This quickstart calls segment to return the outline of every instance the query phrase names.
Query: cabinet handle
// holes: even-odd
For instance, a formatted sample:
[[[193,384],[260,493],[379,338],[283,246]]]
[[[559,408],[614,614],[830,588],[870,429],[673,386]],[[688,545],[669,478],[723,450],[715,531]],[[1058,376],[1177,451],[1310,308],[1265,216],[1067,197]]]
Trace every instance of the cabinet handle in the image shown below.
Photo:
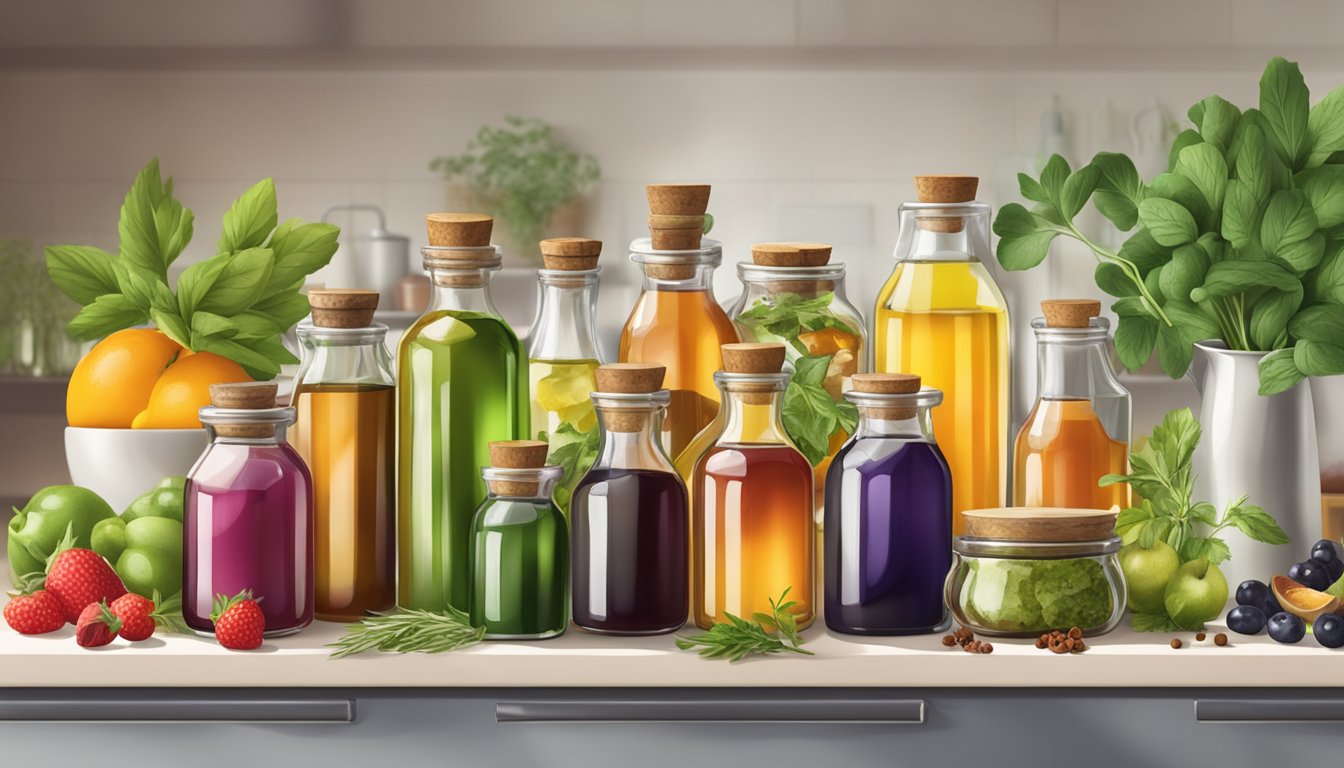
[[[36,699],[30,700],[18,699],[0,700],[0,722],[105,723],[214,723],[263,724],[352,723],[354,719],[354,701],[350,699],[278,700],[217,700],[157,698],[153,699]]]
[[[805,701],[779,701],[707,699],[703,700],[537,700],[497,702],[496,721],[503,723],[795,723],[818,724],[923,724],[925,715],[924,700],[868,699],[848,699]]]
[[[1344,723],[1344,700],[1215,700],[1195,700],[1195,714],[1198,722],[1207,723]]]

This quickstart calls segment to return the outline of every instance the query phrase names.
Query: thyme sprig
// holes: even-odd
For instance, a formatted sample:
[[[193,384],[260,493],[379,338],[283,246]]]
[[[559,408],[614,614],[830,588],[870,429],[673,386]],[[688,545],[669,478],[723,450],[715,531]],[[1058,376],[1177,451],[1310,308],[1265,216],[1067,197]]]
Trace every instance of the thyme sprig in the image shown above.
[[[771,610],[769,614],[756,612],[750,622],[732,614],[725,614],[729,622],[718,623],[702,634],[687,638],[676,638],[676,646],[682,650],[698,650],[699,655],[706,658],[722,658],[734,663],[752,655],[791,653],[803,655],[814,655],[811,651],[801,648],[804,641],[798,632],[796,618],[790,611],[798,602],[785,600],[791,588],[786,588],[778,600],[770,599]]]
[[[472,626],[467,614],[449,606],[443,613],[423,610],[400,610],[367,618],[349,626],[346,635],[328,646],[338,649],[331,658],[342,658],[371,650],[400,653],[437,653],[461,649],[481,642],[485,628]]]

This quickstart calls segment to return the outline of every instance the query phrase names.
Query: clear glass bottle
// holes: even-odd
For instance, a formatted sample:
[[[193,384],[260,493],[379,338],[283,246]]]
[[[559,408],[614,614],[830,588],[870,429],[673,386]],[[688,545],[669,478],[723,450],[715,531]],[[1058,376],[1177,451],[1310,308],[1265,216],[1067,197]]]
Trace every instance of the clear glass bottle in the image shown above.
[[[920,387],[919,377],[903,374],[859,374],[845,397],[859,409],[860,420],[855,434],[838,453],[827,476],[823,557],[826,624],[833,630],[848,634],[899,635],[935,632],[947,625],[947,614],[943,600],[944,581],[951,565],[951,475],[934,436],[930,411],[943,400],[940,391]]]
[[[594,371],[601,363],[596,334],[596,307],[600,267],[596,266],[602,245],[601,241],[583,238],[554,238],[540,242],[545,268],[538,271],[539,299],[537,314],[528,337],[532,438],[550,443],[553,456],[557,448],[577,442],[588,449],[580,451],[577,463],[565,463],[563,476],[556,485],[555,500],[562,512],[568,513],[572,489],[590,465],[597,443],[597,421],[589,394],[595,387]]]
[[[276,384],[253,382],[211,386],[212,406],[200,409],[200,417],[211,442],[188,474],[185,488],[182,613],[188,626],[200,633],[213,633],[211,613],[216,596],[231,597],[249,589],[260,601],[268,637],[292,634],[311,624],[314,614],[314,519],[312,478],[302,459],[286,440],[286,429],[294,420],[294,409],[276,407]]]
[[[429,309],[406,330],[398,349],[398,603],[401,607],[441,611],[447,605],[466,611],[470,601],[470,528],[475,510],[486,492],[479,468],[489,464],[488,445],[490,441],[520,439],[531,433],[526,358],[517,336],[495,308],[489,294],[489,275],[500,267],[500,254],[489,242],[491,218],[476,214],[429,214],[429,245],[421,251],[433,285]]]
[[[1031,322],[1038,344],[1038,398],[1015,440],[1014,505],[1105,509],[1129,506],[1128,484],[1121,483],[1102,488],[1097,483],[1103,475],[1127,473],[1131,422],[1130,393],[1120,384],[1111,365],[1108,347],[1108,321],[1100,316],[1100,302],[1093,300],[1048,300],[1041,303],[1046,317]]]
[[[562,473],[559,466],[544,466],[548,445],[539,441],[516,440],[489,443],[492,465],[480,470],[489,493],[476,512],[471,527],[472,555],[471,624],[485,629],[485,639],[496,640],[544,639],[562,634],[568,625],[568,539],[565,518],[551,500],[554,485]]]
[[[598,390],[591,394],[602,430],[599,457],[577,486],[571,511],[572,545],[573,621],[582,629],[603,634],[644,635],[672,632],[685,624],[689,601],[688,562],[689,511],[687,490],[658,439],[663,416],[670,398],[662,382],[666,370],[660,364],[618,364],[601,366],[597,371]]]
[[[714,375],[723,397],[723,409],[708,430],[715,438],[695,461],[689,485],[692,501],[691,616],[701,629],[728,620],[726,613],[748,618],[757,612],[770,613],[769,600],[788,590],[800,628],[809,626],[814,618],[815,549],[812,466],[787,438],[780,419],[781,403],[790,375],[781,371],[785,355],[782,344],[724,344],[723,370]]]
[[[921,202],[902,204],[900,235],[895,252],[898,266],[879,293],[875,314],[875,371],[886,373],[908,373],[920,376],[926,385],[944,392],[944,404],[933,413],[934,428],[952,473],[954,532],[964,531],[963,510],[1003,506],[1007,491],[1010,365],[1009,360],[1009,320],[1006,302],[983,262],[992,255],[989,236],[991,208],[974,200],[976,177],[924,176],[915,178]]]
[[[391,359],[384,342],[388,327],[372,321],[379,297],[376,291],[314,289],[308,293],[313,317],[296,328],[303,353],[292,400],[297,415],[290,442],[308,465],[314,481],[316,617],[327,621],[355,621],[368,614],[387,610],[395,606],[395,382]]]

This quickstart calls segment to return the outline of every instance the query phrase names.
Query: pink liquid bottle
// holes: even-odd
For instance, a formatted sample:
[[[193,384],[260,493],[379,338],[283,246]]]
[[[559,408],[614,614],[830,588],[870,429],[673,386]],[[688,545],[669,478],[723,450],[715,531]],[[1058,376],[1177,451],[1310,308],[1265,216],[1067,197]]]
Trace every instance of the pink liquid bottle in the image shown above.
[[[275,407],[275,383],[213,384],[210,389],[213,406],[201,409],[200,417],[212,441],[188,475],[184,523],[184,565],[183,612],[186,623],[199,633],[213,633],[211,610],[217,596],[232,597],[247,589],[257,598],[266,620],[265,636],[272,637],[296,633],[311,623],[314,613],[314,520],[312,478],[306,465],[285,439],[286,428],[294,422],[294,409]]]

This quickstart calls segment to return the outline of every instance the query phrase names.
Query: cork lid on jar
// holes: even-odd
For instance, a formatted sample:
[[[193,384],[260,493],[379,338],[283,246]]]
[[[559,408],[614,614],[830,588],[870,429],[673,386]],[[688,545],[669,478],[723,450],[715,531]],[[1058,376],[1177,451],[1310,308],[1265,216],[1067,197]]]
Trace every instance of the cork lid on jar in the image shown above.
[[[596,385],[594,399],[609,395],[651,395],[662,392],[666,369],[664,365],[656,363],[617,363],[600,365],[594,373]],[[609,403],[602,408],[602,423],[608,431],[625,433],[638,432],[648,423],[654,405],[664,405],[666,400],[659,402],[653,398],[634,398],[632,403],[616,403],[625,407],[616,407]]]
[[[1113,508],[1108,510],[1044,507],[998,507],[983,509],[967,510],[962,513],[966,526],[966,535],[978,539],[1040,543],[1051,543],[1104,541],[1113,538],[1118,509]]]
[[[707,184],[651,184],[646,186],[646,193],[651,214],[689,215],[702,215],[706,213],[711,190],[711,186]]]
[[[539,470],[544,468],[549,448],[546,442],[532,440],[490,441],[488,448],[492,467],[509,470]],[[487,477],[486,481],[492,493],[502,496],[512,496],[529,497],[537,495],[540,486],[538,480],[527,477],[527,473],[517,473],[523,477],[513,478]]]
[[[1085,299],[1048,299],[1040,302],[1047,328],[1065,328],[1080,329],[1089,328],[1092,318],[1100,317],[1101,309],[1101,304],[1099,300]]]
[[[209,393],[213,408],[230,411],[274,411],[277,407],[278,386],[273,382],[240,382],[210,384]],[[211,421],[216,434],[229,437],[262,438],[273,436],[276,431],[275,420],[258,412],[258,422],[248,421],[245,413],[232,413],[227,421]]]
[[[603,244],[600,240],[578,237],[562,237],[542,240],[539,245],[543,257],[544,267],[549,270],[579,271],[596,269]]]
[[[493,226],[493,218],[487,214],[475,213],[439,212],[426,214],[426,219],[429,244],[434,247],[458,248],[489,247]]]
[[[974,202],[978,188],[978,177],[958,175],[924,175],[913,177],[919,202],[929,204],[945,204],[949,205]],[[964,228],[964,219],[960,217],[934,216],[918,216],[917,221],[919,228],[929,231],[947,233],[961,232]]]
[[[334,328],[345,329],[366,327],[373,323],[374,315],[378,305],[380,296],[376,291],[360,289],[311,289],[307,294],[312,313],[312,325],[323,328]]]
[[[780,243],[761,243],[753,245],[751,249],[753,262],[758,266],[781,267],[813,267],[824,266],[829,262],[832,252],[832,246],[822,243],[782,242]]]
[[[856,392],[880,395],[903,395],[916,394],[921,391],[921,379],[918,375],[899,373],[859,373],[851,376],[851,385]],[[885,406],[867,409],[874,418],[890,420],[901,420],[913,418],[917,412],[916,408],[906,405],[894,405],[890,407]]]
[[[653,184],[646,187],[650,213],[647,220],[652,248],[659,251],[695,251],[701,248],[706,222],[706,216],[711,186],[706,184]],[[646,272],[655,278],[677,280],[695,276],[695,265],[659,264],[646,266]]]
[[[781,373],[786,357],[785,345],[768,343],[731,343],[720,346],[724,373],[729,374],[761,375],[754,380],[750,375],[724,385],[728,390],[737,393],[742,402],[755,405],[769,404],[782,385],[776,380],[780,377],[768,375]]]

